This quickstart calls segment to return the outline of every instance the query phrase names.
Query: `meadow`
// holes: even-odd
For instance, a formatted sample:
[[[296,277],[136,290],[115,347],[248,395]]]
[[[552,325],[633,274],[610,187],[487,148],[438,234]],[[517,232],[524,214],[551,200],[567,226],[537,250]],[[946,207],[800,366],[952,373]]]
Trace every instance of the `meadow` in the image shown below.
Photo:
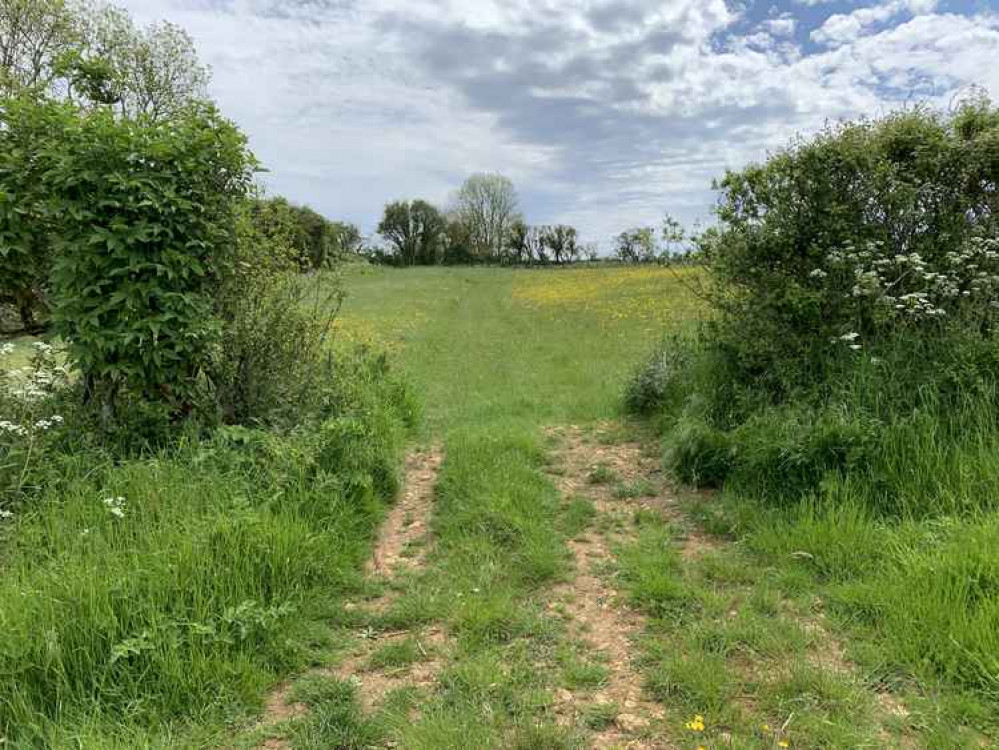
[[[390,606],[363,620],[363,628],[419,634],[442,627],[448,643],[433,659],[434,679],[414,686],[403,675],[381,705],[368,714],[354,703],[351,737],[421,749],[463,747],[471,736],[480,747],[729,747],[978,747],[991,742],[993,707],[988,664],[953,653],[948,667],[923,660],[934,639],[964,639],[964,653],[993,654],[986,612],[966,613],[962,595],[938,587],[958,584],[972,568],[986,575],[991,557],[975,540],[963,562],[947,560],[956,528],[984,541],[994,521],[985,518],[968,525],[880,520],[850,504],[831,509],[804,502],[779,509],[735,487],[720,494],[693,491],[660,469],[676,448],[674,436],[657,437],[657,423],[625,416],[621,399],[628,376],[664,336],[687,335],[708,310],[690,289],[701,269],[582,268],[569,270],[477,269],[386,269],[360,266],[346,272],[348,295],[338,325],[342,338],[386,347],[423,397],[426,412],[420,444],[441,445],[444,461],[431,518],[431,551],[424,567],[383,583],[393,592]],[[642,618],[638,631],[621,625],[624,661],[615,661],[588,628],[578,629],[587,598],[602,598]],[[580,588],[580,545],[597,558],[602,591]],[[427,658],[412,652],[394,667],[405,675]],[[917,605],[897,586],[900,579],[924,597]],[[309,710],[322,712],[327,703],[316,697]],[[939,577],[925,573],[937,564],[947,570]],[[908,623],[902,611],[920,613]]]
[[[430,268],[398,269],[355,265],[346,272],[345,284],[349,292],[336,327],[344,341],[368,343],[388,349],[422,393],[425,406],[424,430],[430,435],[441,435],[456,427],[473,427],[509,421],[531,426],[612,418],[620,413],[620,388],[627,375],[669,328],[684,327],[697,317],[701,305],[689,286],[697,270],[654,267],[580,268],[549,270],[485,268]]]
[[[167,456],[77,474],[63,465],[66,481],[21,522],[7,566],[16,575],[1,594],[8,603],[27,585],[40,594],[27,610],[2,610],[21,668],[12,739],[14,747],[116,747],[452,748],[777,747],[983,747],[995,737],[988,614],[960,623],[940,614],[964,606],[962,596],[989,575],[987,544],[995,518],[889,522],[852,506],[768,505],[737,483],[721,493],[696,491],[665,471],[678,440],[653,419],[626,416],[623,397],[630,375],[665,339],[694,332],[708,309],[691,290],[703,269],[603,267],[548,270],[485,268],[392,269],[352,263],[341,274],[346,296],[336,323],[337,349],[382,351],[423,407],[409,449],[441,455],[439,471],[405,476],[427,484],[426,519],[407,507],[401,527],[415,529],[399,553],[410,567],[360,575],[393,483],[369,493],[342,481],[344,455],[333,441],[325,482],[310,481],[309,438],[234,430]],[[367,454],[351,447],[359,471],[384,477],[387,445]],[[93,496],[106,489],[127,498],[127,519],[114,518]],[[960,639],[945,666],[923,660],[940,638]],[[38,617],[51,624],[47,644],[28,645]],[[80,608],[72,631],[55,624],[69,602]],[[51,692],[45,659],[60,669],[58,690]],[[82,675],[117,677],[118,685],[80,681]],[[378,403],[360,394],[359,416]],[[198,566],[207,544],[214,564]],[[218,601],[247,602],[220,612]],[[120,608],[138,597],[141,610]]]

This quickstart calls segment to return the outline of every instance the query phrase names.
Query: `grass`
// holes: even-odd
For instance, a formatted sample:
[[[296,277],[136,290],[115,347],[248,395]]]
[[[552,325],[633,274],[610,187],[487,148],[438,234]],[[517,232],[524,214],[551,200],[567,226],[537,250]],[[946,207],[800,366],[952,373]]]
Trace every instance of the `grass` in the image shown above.
[[[866,502],[832,502],[818,494],[803,502],[768,505],[743,482],[719,494],[686,496],[685,520],[631,508],[655,496],[662,482],[594,464],[569,497],[559,498],[544,426],[617,421],[595,433],[598,445],[649,439],[646,425],[620,421],[621,390],[628,374],[668,329],[681,330],[699,313],[683,279],[664,269],[396,269],[353,267],[347,273],[348,299],[338,326],[339,339],[384,346],[421,393],[426,415],[419,441],[441,441],[446,456],[438,481],[425,567],[387,586],[396,593],[387,609],[362,615],[341,605],[375,590],[359,574],[393,477],[382,469],[347,481],[344,460],[353,456],[362,475],[373,455],[327,450],[330,471],[316,472],[311,441],[249,432],[169,461],[161,457],[115,465],[60,467],[65,477],[8,531],[0,614],[0,707],[12,747],[250,747],[263,735],[284,737],[292,748],[578,748],[609,728],[626,708],[598,701],[586,705],[572,727],[554,721],[556,694],[565,688],[596,700],[610,676],[599,654],[570,644],[562,611],[549,600],[554,587],[572,579],[567,541],[591,533],[620,537],[610,583],[648,622],[634,653],[648,695],[662,702],[669,741],[682,746],[793,747],[987,747],[995,738],[996,655],[995,600],[997,526],[993,515],[898,522],[873,512]],[[229,731],[251,721],[267,689],[292,672],[327,663],[354,627],[410,634],[371,649],[361,671],[414,672],[416,662],[435,661],[431,682],[392,690],[375,709],[363,708],[356,683],[325,674],[300,677],[290,697],[309,706],[308,716],[254,734]],[[790,426],[762,422],[744,435],[758,480],[844,488],[855,477],[813,476],[788,460],[826,450],[843,431],[832,421],[812,432],[805,420]],[[733,444],[692,417],[681,430],[690,480],[725,475]],[[954,462],[906,477],[915,494],[928,497],[938,472],[966,498],[974,487],[991,488],[988,472],[965,472]],[[442,628],[448,647],[426,654],[418,633],[431,623]],[[687,523],[714,543],[694,556],[682,554]],[[104,491],[127,497],[127,517],[115,520],[99,500]],[[601,512],[587,493],[613,498],[614,514]],[[891,450],[901,476],[904,441],[900,432]],[[905,712],[884,710],[887,689]],[[352,426],[340,425],[327,438],[355,435]],[[684,727],[703,716],[704,731]]]
[[[341,394],[343,413],[318,427],[285,434],[240,428],[220,429],[209,439],[189,437],[170,449],[135,460],[114,460],[64,434],[69,447],[46,456],[30,476],[39,488],[3,523],[4,573],[0,588],[0,738],[13,748],[72,748],[81,736],[85,747],[203,746],[223,731],[225,723],[256,712],[269,685],[330,647],[328,630],[322,624],[360,584],[359,572],[388,496],[393,493],[403,431],[402,415],[378,385],[352,378],[352,392]],[[124,499],[114,509],[104,501],[109,497]]]
[[[422,393],[426,409],[425,431],[435,436],[453,429],[515,421],[528,430],[547,424],[593,421],[618,417],[621,384],[635,362],[642,358],[661,335],[661,324],[682,325],[696,317],[698,304],[683,279],[690,269],[617,269],[517,270],[490,268],[433,268],[395,269],[364,267],[350,269],[345,280],[348,294],[338,326],[341,336],[352,340],[377,342],[388,347]]]

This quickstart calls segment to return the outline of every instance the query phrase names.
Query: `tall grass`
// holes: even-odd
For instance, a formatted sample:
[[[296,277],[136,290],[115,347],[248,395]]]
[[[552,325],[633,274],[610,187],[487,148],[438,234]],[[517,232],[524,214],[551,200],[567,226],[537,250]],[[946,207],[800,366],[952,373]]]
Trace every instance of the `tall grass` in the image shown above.
[[[0,734],[15,747],[65,747],[81,728],[94,735],[93,746],[110,745],[142,726],[156,735],[172,725],[238,716],[257,703],[267,683],[301,661],[307,647],[309,624],[357,582],[372,533],[396,487],[397,462],[409,406],[405,392],[360,365],[344,375],[344,385],[329,388],[331,400],[324,419],[284,433],[241,428],[221,429],[209,440],[190,439],[150,457],[115,463],[93,452],[50,457],[52,482],[20,510],[7,536],[0,606]]]

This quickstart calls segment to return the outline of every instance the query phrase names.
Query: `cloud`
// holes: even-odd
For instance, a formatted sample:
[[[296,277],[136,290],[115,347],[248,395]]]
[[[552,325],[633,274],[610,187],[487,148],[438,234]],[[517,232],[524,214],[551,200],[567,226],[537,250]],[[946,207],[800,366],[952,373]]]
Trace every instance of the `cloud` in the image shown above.
[[[443,204],[468,173],[501,170],[517,183],[530,222],[569,222],[578,226],[586,241],[605,241],[628,226],[656,224],[666,210],[688,222],[711,217],[711,179],[763,156],[799,132],[812,132],[828,120],[877,114],[914,98],[945,106],[954,92],[974,82],[999,95],[999,25],[996,16],[984,13],[941,13],[927,0],[888,0],[836,14],[815,3],[738,9],[723,0],[124,0],[144,22],[166,17],[188,28],[214,72],[213,91],[223,110],[248,132],[253,149],[271,171],[264,178],[274,191],[372,231],[386,200],[419,196]]]
[[[770,33],[776,36],[789,36],[793,35],[797,27],[797,22],[794,18],[788,17],[781,17],[783,18],[772,19],[764,22],[763,25]]]
[[[811,33],[811,39],[817,43],[828,45],[844,44],[855,40],[879,24],[883,23],[903,13],[910,13],[916,15],[932,12],[938,4],[937,0],[893,0],[873,6],[861,8],[847,14],[836,14],[831,16],[817,29]]]

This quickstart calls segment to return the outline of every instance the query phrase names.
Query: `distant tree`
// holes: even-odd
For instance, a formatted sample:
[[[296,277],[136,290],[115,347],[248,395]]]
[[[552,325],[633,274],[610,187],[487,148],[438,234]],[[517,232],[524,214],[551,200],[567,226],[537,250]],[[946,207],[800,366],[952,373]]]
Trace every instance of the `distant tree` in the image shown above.
[[[631,229],[619,234],[615,240],[615,250],[618,257],[624,262],[639,263],[651,262],[655,261],[657,254],[655,230],[649,227]]]
[[[500,174],[475,174],[468,178],[455,196],[455,213],[468,231],[473,252],[482,259],[500,259],[506,248],[511,227],[520,218],[517,195],[512,182]]]
[[[577,231],[574,227],[564,225],[544,226],[541,231],[541,244],[549,250],[555,262],[560,264],[571,262],[577,259],[580,249],[578,244]]]
[[[330,221],[323,216],[307,206],[298,206],[281,197],[253,200],[250,215],[256,230],[274,246],[291,248],[301,270],[319,270],[332,264],[340,253],[344,240],[340,233],[352,230],[357,237],[356,244],[360,245],[360,235],[355,227]]]
[[[387,205],[377,231],[392,247],[403,265],[434,264],[442,260],[447,224],[441,213],[435,207],[423,200],[393,202]]]
[[[472,264],[477,260],[472,250],[472,242],[468,228],[456,213],[452,211],[445,216],[446,227],[443,239],[442,262],[451,265]]]
[[[668,263],[673,261],[681,254],[680,251],[683,244],[687,237],[685,229],[677,220],[668,213],[663,218],[661,227],[662,249],[661,260]]]
[[[505,256],[512,262],[519,264],[531,264],[537,262],[545,262],[547,258],[543,244],[542,231],[538,228],[529,225],[518,217],[512,224],[508,233],[508,240],[506,245]]]
[[[333,252],[340,257],[360,253],[363,245],[363,238],[359,229],[356,225],[350,223],[336,221],[331,223],[330,228]]]

